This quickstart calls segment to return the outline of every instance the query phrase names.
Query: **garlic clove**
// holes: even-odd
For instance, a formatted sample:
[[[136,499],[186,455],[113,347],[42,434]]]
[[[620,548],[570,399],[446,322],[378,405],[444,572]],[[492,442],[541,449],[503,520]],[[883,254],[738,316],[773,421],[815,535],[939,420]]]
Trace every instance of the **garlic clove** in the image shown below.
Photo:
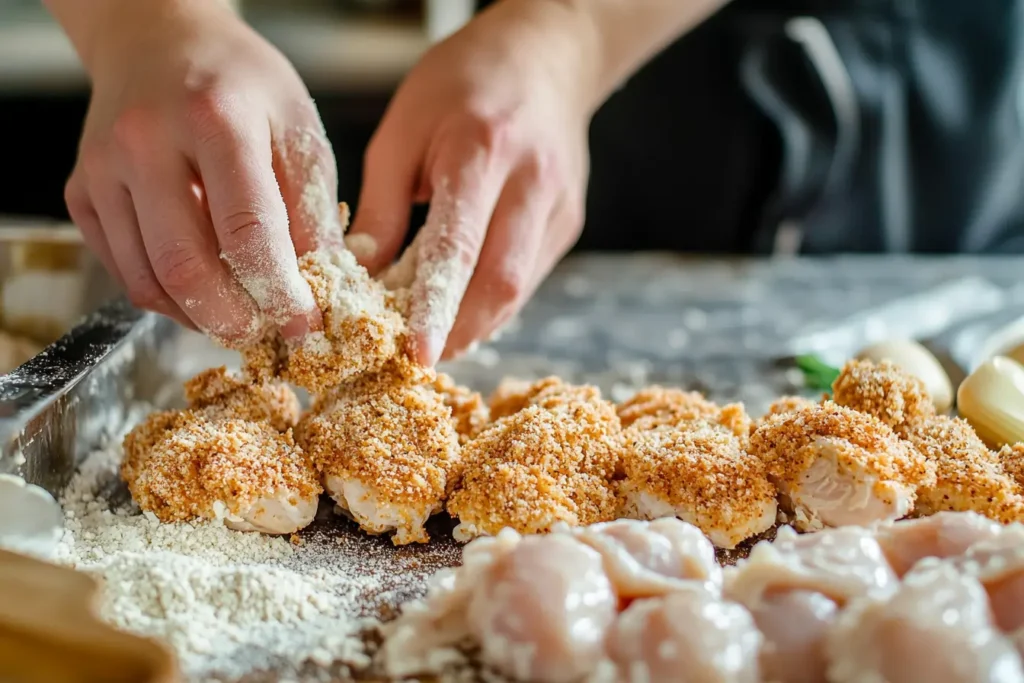
[[[937,411],[941,413],[949,410],[953,403],[954,391],[950,378],[940,362],[930,351],[916,341],[901,339],[893,339],[874,344],[857,353],[857,359],[875,362],[889,361],[904,371],[916,377],[922,381]]]
[[[1024,441],[1024,366],[1012,359],[1004,356],[997,356],[986,361],[965,379],[958,390],[957,401],[960,415],[970,423],[981,438],[992,448]]]

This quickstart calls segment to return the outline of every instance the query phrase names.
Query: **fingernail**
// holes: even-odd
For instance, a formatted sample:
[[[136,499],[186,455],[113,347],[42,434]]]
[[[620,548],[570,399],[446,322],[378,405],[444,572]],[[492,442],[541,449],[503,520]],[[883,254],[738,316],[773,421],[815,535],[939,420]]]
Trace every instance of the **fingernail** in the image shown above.
[[[414,347],[414,355],[420,364],[427,367],[433,367],[438,361],[444,349],[445,343],[445,339],[443,335],[433,331],[428,331],[416,337],[416,341]]]

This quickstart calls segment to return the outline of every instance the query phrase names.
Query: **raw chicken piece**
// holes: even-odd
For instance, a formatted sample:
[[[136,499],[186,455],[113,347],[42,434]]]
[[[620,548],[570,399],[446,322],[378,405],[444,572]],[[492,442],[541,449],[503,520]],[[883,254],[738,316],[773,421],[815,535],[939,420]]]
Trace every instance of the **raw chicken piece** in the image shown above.
[[[765,639],[760,661],[765,680],[783,683],[818,683],[825,680],[826,660],[824,653],[825,634],[840,608],[852,599],[864,595],[888,595],[896,589],[897,581],[871,531],[857,527],[847,527],[798,536],[791,527],[781,527],[774,543],[763,541],[754,546],[748,559],[725,571],[725,596],[741,603],[750,610]]]
[[[409,368],[401,368],[363,377],[346,385],[334,396],[321,398],[300,425],[299,436],[302,445],[324,477],[324,486],[342,510],[350,514],[365,532],[377,534],[395,531],[392,541],[397,545],[429,540],[424,525],[429,517],[442,509],[444,499],[459,474],[460,449],[450,409],[426,381],[430,379],[427,370],[417,377]]]
[[[1004,523],[1024,521],[1024,498],[1016,481],[1003,470],[999,455],[989,449],[969,423],[962,419],[936,415],[914,424],[903,436],[913,448],[923,455],[936,471],[936,479],[933,483],[923,482],[917,491],[917,513],[927,515],[942,511],[974,511],[991,519]]]
[[[829,680],[836,683],[1018,683],[1024,679],[1024,668],[1011,642],[996,629],[984,589],[975,578],[959,573],[950,563],[926,559],[906,575],[897,593],[885,599],[867,598],[856,601],[842,613],[829,633],[826,646],[830,661]]]
[[[626,447],[622,457],[626,478],[621,487],[625,516],[641,519],[655,519],[667,516],[676,516],[699,527],[717,547],[732,548],[747,538],[763,532],[774,525],[777,511],[776,490],[767,477],[763,463],[745,452],[741,440],[729,431],[702,420],[694,420],[675,426],[664,426],[648,430],[640,429],[635,425],[626,431]]]
[[[827,526],[862,525],[903,517],[913,510],[917,487],[935,484],[935,469],[923,456],[898,438],[889,427],[874,417],[828,402],[815,406],[769,417],[752,433],[749,450],[765,462],[770,476],[784,497],[784,503],[795,516],[794,525],[801,530],[816,530]]]
[[[651,598],[635,601],[620,615],[607,640],[608,658],[600,664],[591,682],[598,683],[758,683],[761,679],[757,655],[763,640],[750,615],[741,605],[723,600],[711,591],[695,586],[676,591],[660,598]]]
[[[878,364],[865,360],[852,360],[846,364],[833,384],[833,399],[837,404],[878,418],[898,434],[902,435],[915,424],[936,414],[935,408],[923,381],[886,360]]]
[[[927,557],[948,558],[962,555],[974,544],[994,538],[1002,531],[1003,526],[974,512],[940,512],[931,516],[878,525],[876,536],[897,576],[903,576],[919,561]]]
[[[988,592],[996,623],[1003,631],[1021,636],[1024,632],[1024,526],[1014,524],[1004,528],[997,536],[973,545],[962,556],[951,559],[951,564],[962,572],[979,580]]]
[[[616,616],[616,596],[603,568],[600,554],[567,534],[521,537],[508,529],[492,539],[482,538],[467,545],[463,567],[444,577],[444,585],[436,583],[424,606],[408,611],[386,630],[382,654],[387,674],[394,677],[426,673],[439,645],[453,645],[467,637],[480,648],[480,662],[515,680],[543,683],[571,683],[589,674],[602,654],[606,635]]]
[[[555,531],[572,533],[577,539],[595,549],[602,555],[604,566],[620,600],[659,596],[697,582],[716,593],[721,591],[722,571],[716,559],[713,545],[696,526],[671,517],[647,522],[628,520],[620,520],[571,529],[563,526]]]

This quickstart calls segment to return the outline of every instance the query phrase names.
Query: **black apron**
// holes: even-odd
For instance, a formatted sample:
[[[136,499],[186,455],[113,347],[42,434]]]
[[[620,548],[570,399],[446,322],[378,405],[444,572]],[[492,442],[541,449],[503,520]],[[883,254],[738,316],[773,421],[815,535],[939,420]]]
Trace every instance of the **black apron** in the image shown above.
[[[587,224],[580,249],[664,249],[711,252],[915,252],[1024,253],[1024,0],[737,0],[647,65],[598,112],[591,129],[592,171]]]

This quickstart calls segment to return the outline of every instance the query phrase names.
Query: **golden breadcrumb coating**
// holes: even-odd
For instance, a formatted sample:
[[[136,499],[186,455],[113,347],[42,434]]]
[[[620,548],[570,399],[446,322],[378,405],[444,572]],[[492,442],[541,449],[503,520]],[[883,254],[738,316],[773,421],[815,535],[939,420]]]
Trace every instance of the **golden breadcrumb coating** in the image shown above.
[[[922,381],[888,361],[877,364],[870,361],[852,360],[846,364],[833,384],[833,399],[836,404],[874,416],[901,435],[914,424],[935,415],[935,408]]]
[[[253,384],[232,376],[224,366],[203,371],[184,384],[185,397],[191,409],[214,408],[238,418],[255,421],[267,421],[276,429],[282,432],[295,426],[298,422],[301,410],[297,396],[286,384],[274,380]]]
[[[480,394],[456,383],[451,377],[439,372],[431,387],[440,394],[445,403],[452,410],[452,417],[459,440],[462,445],[474,438],[486,427],[490,420],[490,415],[487,405]]]
[[[916,424],[906,435],[907,442],[933,464],[936,471],[936,482],[919,488],[917,513],[925,515],[945,511],[973,511],[991,519],[1005,523],[1024,521],[1024,501],[1012,476],[1003,471],[1004,466],[1013,469],[1013,461],[1000,463],[1000,455],[990,450],[966,420],[940,415],[935,415]]]
[[[697,392],[689,392],[655,385],[643,389],[626,401],[618,405],[617,411],[624,428],[653,429],[663,426],[679,426],[690,420],[703,420],[723,427],[742,440],[746,439],[754,423],[741,403],[736,403],[720,406],[708,400]]]
[[[595,386],[586,384],[578,385],[568,383],[555,376],[550,376],[531,382],[508,377],[501,382],[489,399],[491,420],[494,421],[515,413],[530,405],[538,405],[550,408],[565,404],[589,403],[605,412],[609,410],[614,413],[614,406],[602,398],[600,390]]]
[[[1024,491],[1024,443],[1018,443],[1012,445],[1008,444],[1002,447],[998,453],[998,457],[1003,471],[1013,479],[1021,491]]]
[[[121,473],[139,507],[166,521],[246,515],[259,500],[283,498],[290,504],[315,498],[322,490],[313,464],[295,443],[290,429],[297,421],[300,406],[293,391],[279,382],[248,383],[229,374],[224,367],[206,370],[185,383],[185,393],[189,406],[186,410],[155,412],[124,437]]]
[[[322,490],[315,469],[294,441],[290,430],[282,434],[267,423],[237,418],[213,416],[206,410],[187,410],[176,412],[156,413],[129,434],[125,441],[125,457],[121,473],[141,510],[152,512],[163,522],[182,521],[197,518],[215,519],[230,515],[242,515],[261,499],[284,495],[291,504],[318,496]]]
[[[547,532],[558,522],[581,525],[614,519],[617,503],[613,482],[620,468],[621,428],[613,406],[601,398],[596,388],[561,386],[561,390],[533,397],[540,404],[531,404],[497,420],[465,446],[463,479],[448,501],[448,511],[460,520],[460,538],[483,534],[492,535],[507,526],[523,533]]]
[[[627,431],[623,462],[626,477],[624,487],[632,492],[646,494],[674,509],[679,515],[719,541],[723,547],[733,547],[753,533],[764,531],[765,527],[749,533],[744,531],[759,522],[770,508],[769,526],[775,522],[775,486],[769,481],[764,462],[745,453],[742,439],[707,420],[693,419],[676,426],[665,425],[654,429],[637,429],[640,419]]]
[[[770,416],[750,437],[750,452],[764,461],[770,475],[782,489],[799,488],[805,472],[819,456],[819,450],[813,447],[824,437],[838,448],[836,454],[837,464],[841,470],[862,473],[873,480],[873,494],[884,500],[890,495],[886,485],[891,482],[917,487],[935,483],[935,468],[919,453],[900,440],[892,430],[878,418],[827,401],[800,411]]]
[[[362,373],[378,371],[392,358],[402,352],[406,328],[396,295],[386,290],[382,284],[372,279],[351,253],[345,250],[329,252],[320,250],[304,255],[299,260],[300,270],[310,287],[324,321],[324,332],[312,334],[298,344],[286,343],[276,330],[271,331],[258,343],[242,351],[246,374],[257,380],[279,377],[318,394]]]
[[[776,415],[796,412],[817,406],[819,403],[810,399],[800,396],[782,396],[771,403],[768,408],[765,417]]]
[[[384,372],[362,376],[339,390],[334,397],[321,399],[314,411],[304,418],[299,432],[302,445],[330,486],[331,477],[340,483],[354,482],[369,492],[380,506],[399,511],[402,521],[393,540],[397,544],[430,540],[420,523],[430,514],[440,510],[447,493],[457,480],[461,458],[458,437],[453,423],[451,410],[427,382],[433,379],[425,369],[416,379],[390,365]],[[367,532],[380,533],[379,529],[351,510]],[[330,490],[341,505],[351,508],[353,501],[339,500],[339,490]]]

